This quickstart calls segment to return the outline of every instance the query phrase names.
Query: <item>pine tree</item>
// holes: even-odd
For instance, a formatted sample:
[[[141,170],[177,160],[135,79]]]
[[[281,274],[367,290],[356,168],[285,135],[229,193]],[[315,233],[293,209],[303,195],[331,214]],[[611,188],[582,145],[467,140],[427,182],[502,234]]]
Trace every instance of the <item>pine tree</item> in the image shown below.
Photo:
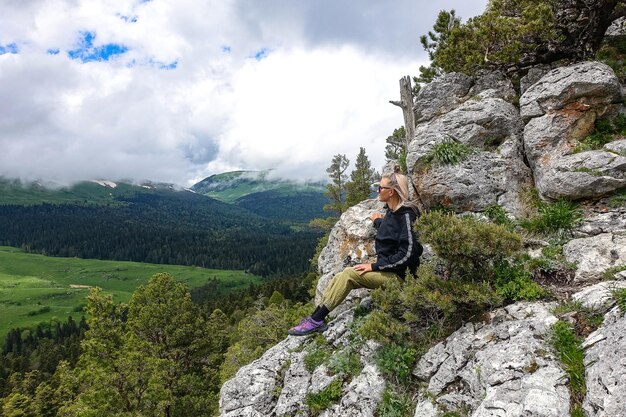
[[[346,203],[348,207],[352,206],[370,197],[372,184],[376,179],[376,171],[371,167],[371,163],[368,158],[365,152],[365,148],[361,147],[356,159],[354,170],[351,173],[350,181],[347,185],[347,190]]]
[[[338,154],[333,157],[330,167],[325,171],[328,173],[332,183],[327,185],[327,192],[324,194],[330,199],[330,203],[324,206],[324,210],[329,211],[335,211],[340,215],[344,212],[346,207],[345,200],[347,177],[345,173],[349,165],[349,161],[345,155]]]

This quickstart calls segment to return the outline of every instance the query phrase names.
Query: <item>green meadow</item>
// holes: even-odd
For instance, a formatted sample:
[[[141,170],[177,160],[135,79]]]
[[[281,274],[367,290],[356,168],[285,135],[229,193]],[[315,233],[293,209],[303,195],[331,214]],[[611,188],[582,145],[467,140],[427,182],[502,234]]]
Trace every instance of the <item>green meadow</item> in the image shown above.
[[[215,270],[196,267],[140,263],[136,262],[91,260],[72,258],[60,258],[26,253],[17,248],[0,246],[0,341],[11,328],[30,326],[56,318],[64,320],[71,315],[79,321],[90,288],[97,286],[113,296],[114,301],[125,302],[129,300],[134,290],[139,286],[146,283],[153,274],[166,271],[191,288],[205,284],[208,279],[215,278],[222,282],[225,288],[230,291],[247,287],[251,283],[259,283],[262,278],[247,274],[243,271]]]

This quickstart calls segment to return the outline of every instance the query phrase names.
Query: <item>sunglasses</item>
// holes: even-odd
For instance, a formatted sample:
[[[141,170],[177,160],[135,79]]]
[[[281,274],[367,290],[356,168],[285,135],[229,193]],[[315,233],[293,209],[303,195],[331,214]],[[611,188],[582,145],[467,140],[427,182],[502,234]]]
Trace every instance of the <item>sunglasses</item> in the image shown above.
[[[377,190],[379,194],[383,189],[392,189],[392,187],[386,187],[378,185]]]

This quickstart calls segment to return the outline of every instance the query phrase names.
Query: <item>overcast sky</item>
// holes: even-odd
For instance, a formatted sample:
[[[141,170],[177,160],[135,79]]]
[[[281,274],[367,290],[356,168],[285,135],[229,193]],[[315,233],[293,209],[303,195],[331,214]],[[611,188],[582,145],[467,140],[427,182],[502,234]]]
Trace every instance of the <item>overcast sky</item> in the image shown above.
[[[482,12],[488,0],[357,0],[0,0],[0,176],[34,179],[42,178],[66,182],[95,178],[150,180],[190,185],[207,176],[236,169],[257,170],[274,168],[281,178],[322,179],[333,155],[341,152],[353,161],[362,146],[377,169],[384,163],[385,138],[403,123],[401,110],[387,102],[399,98],[398,80],[404,75],[417,75],[419,65],[428,63],[418,39],[431,28],[440,9],[455,9],[464,20]]]

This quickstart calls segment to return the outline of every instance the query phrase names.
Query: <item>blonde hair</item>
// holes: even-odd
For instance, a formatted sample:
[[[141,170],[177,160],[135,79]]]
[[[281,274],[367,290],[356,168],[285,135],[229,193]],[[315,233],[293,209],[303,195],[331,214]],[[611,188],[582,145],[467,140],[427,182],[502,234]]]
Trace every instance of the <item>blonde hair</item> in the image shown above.
[[[386,178],[389,182],[389,186],[396,191],[399,198],[399,203],[396,210],[402,207],[408,207],[415,211],[419,215],[419,211],[417,201],[417,191],[410,177],[401,173],[401,169],[400,166],[396,165],[393,173],[383,175],[382,178]]]

